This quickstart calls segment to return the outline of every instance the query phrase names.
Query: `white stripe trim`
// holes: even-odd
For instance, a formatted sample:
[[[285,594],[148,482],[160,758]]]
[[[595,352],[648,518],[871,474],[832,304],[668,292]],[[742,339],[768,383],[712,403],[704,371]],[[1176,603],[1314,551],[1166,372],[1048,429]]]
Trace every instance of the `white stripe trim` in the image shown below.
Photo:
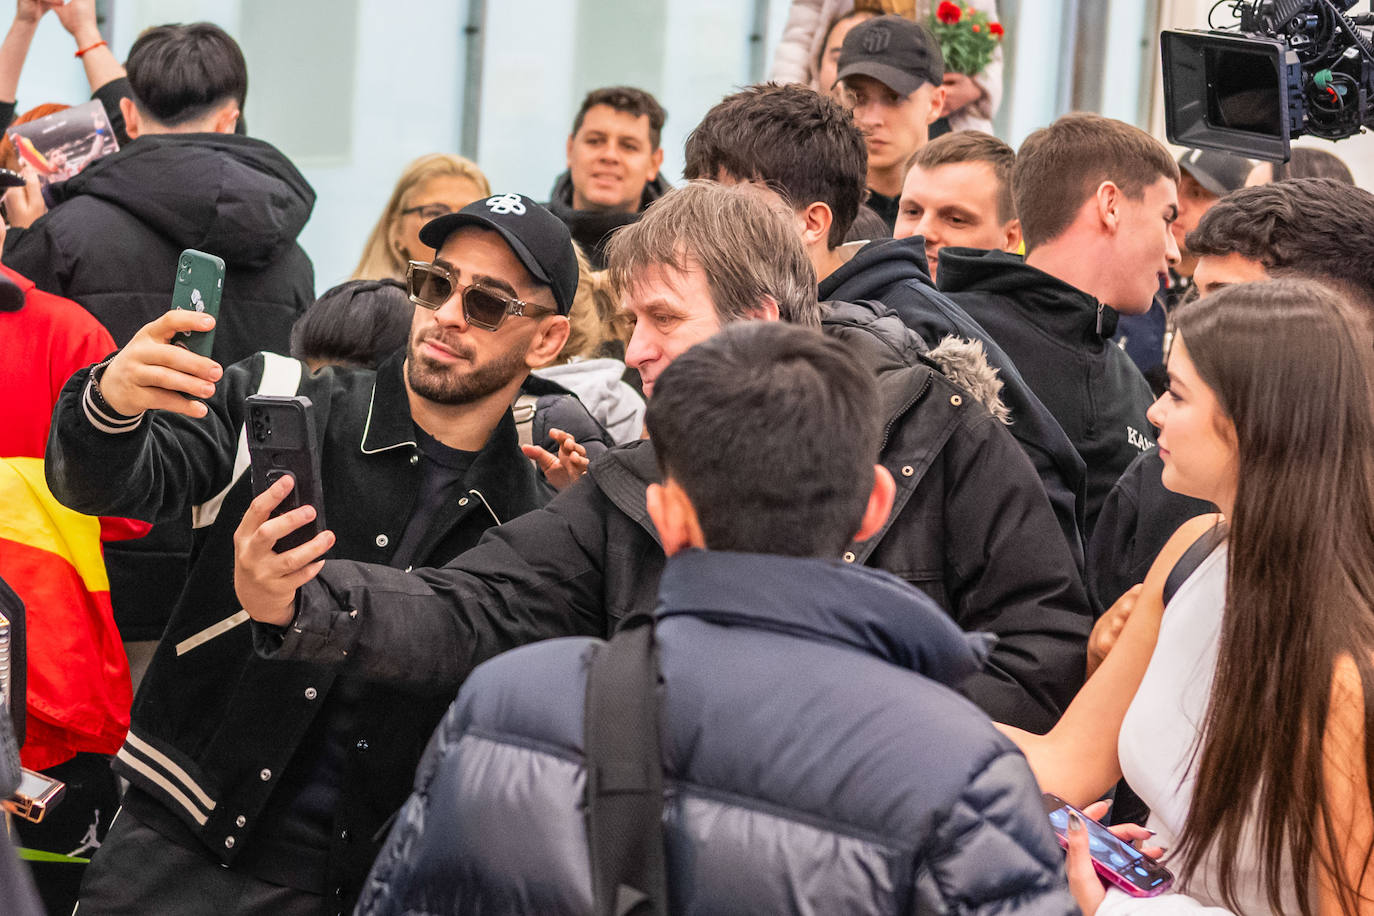
[[[208,821],[208,815],[193,805],[188,797],[169,781],[142,761],[129,754],[126,748],[121,748],[116,757],[128,766],[148,778],[164,791],[175,801],[181,805],[200,826],[204,826]]]
[[[144,413],[140,412],[137,416],[130,418],[114,418],[99,409],[93,399],[90,382],[88,381],[81,400],[83,411],[87,419],[96,429],[109,434],[121,434],[133,431],[142,421]]]
[[[498,526],[504,524],[498,515],[497,515],[481,492],[475,489],[470,489],[468,492],[478,498],[487,509],[495,521]]]
[[[250,615],[244,609],[209,626],[175,645],[175,653],[180,656],[217,637],[232,630],[250,619]]]
[[[374,385],[370,396],[368,413],[360,445],[360,451],[364,454],[376,454],[399,447],[417,445],[416,440],[409,440],[380,448],[371,450],[366,449],[366,444],[369,433],[375,399],[377,381],[374,376]]]
[[[164,754],[130,731],[125,738],[127,744],[164,768],[170,776],[190,790],[202,804],[205,811],[209,812],[215,809],[216,803],[184,770]]]
[[[255,393],[270,395],[293,395],[298,391],[302,374],[302,363],[297,360],[263,351],[264,363],[263,375]],[[233,470],[228,485],[208,500],[192,509],[192,520],[193,530],[208,527],[214,523],[230,490],[235,486],[250,465],[246,427],[240,429]]]

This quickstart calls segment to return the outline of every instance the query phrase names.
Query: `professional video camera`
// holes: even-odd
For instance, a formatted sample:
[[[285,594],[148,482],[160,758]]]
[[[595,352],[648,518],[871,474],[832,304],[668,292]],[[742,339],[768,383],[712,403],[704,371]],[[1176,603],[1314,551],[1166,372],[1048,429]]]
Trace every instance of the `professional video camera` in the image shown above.
[[[1216,149],[1271,161],[1288,161],[1291,138],[1307,134],[1332,140],[1344,139],[1374,125],[1374,37],[1374,15],[1347,16],[1358,0],[1223,0],[1212,7],[1207,30],[1164,31],[1161,36],[1167,135],[1170,141],[1181,146]],[[1211,18],[1226,7],[1235,22],[1218,29]]]

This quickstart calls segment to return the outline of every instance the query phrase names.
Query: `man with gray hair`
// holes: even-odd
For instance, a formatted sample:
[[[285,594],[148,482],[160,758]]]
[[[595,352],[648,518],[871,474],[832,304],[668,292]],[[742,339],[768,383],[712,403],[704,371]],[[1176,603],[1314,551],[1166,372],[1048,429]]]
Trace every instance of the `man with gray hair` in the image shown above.
[[[660,374],[678,355],[736,320],[788,321],[846,341],[878,382],[884,432],[880,461],[896,481],[895,509],[876,533],[848,545],[835,559],[882,568],[921,588],[965,630],[989,631],[999,637],[985,668],[961,684],[964,693],[996,719],[1040,731],[1051,726],[1081,683],[1090,616],[1083,587],[1036,472],[995,414],[1002,411],[992,374],[968,352],[939,367],[894,313],[864,305],[817,302],[815,274],[788,212],[755,189],[698,181],[668,194],[611,241],[607,257],[625,306],[637,320],[626,361],[640,370],[649,397]],[[440,569],[403,571],[299,555],[289,571],[245,570],[243,550],[235,585],[241,605],[258,623],[260,653],[341,668],[416,690],[454,692],[476,663],[517,645],[558,635],[607,635],[628,615],[653,609],[664,564],[662,545],[645,509],[646,486],[661,480],[651,440],[615,448],[593,461],[589,473],[548,506],[491,530],[481,543]],[[255,501],[241,524],[238,541],[250,543],[262,532],[276,538],[309,519],[297,510],[267,521],[276,504],[271,493]],[[960,369],[965,388],[946,377],[945,369]]]

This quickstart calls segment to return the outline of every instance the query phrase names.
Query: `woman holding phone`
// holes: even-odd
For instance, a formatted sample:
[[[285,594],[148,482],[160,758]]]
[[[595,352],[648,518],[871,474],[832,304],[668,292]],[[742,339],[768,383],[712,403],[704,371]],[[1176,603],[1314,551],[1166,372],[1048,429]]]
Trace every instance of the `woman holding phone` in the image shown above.
[[[1123,774],[1150,807],[1157,843],[1172,849],[1176,893],[1145,899],[1102,890],[1087,861],[1084,832],[1070,829],[1070,880],[1086,914],[1230,911],[1317,914],[1374,912],[1374,820],[1369,760],[1374,760],[1374,354],[1368,318],[1326,287],[1297,280],[1231,287],[1177,309],[1177,337],[1167,365],[1171,388],[1152,407],[1167,488],[1216,503],[1223,515],[1196,519],[1181,528],[1156,561],[1114,648],[1048,736],[1005,729],[1026,753],[1043,789],[1080,806],[1101,797]],[[1176,564],[1190,573],[1164,607],[1165,584]]]

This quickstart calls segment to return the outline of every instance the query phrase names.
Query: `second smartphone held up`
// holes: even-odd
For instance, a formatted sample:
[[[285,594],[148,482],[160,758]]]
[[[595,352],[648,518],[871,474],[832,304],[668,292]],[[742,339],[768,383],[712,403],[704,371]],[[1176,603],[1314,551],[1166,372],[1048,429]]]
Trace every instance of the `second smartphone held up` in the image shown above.
[[[273,513],[274,517],[306,504],[314,506],[316,513],[314,520],[282,538],[275,545],[276,552],[282,552],[303,544],[325,529],[319,455],[317,451],[312,404],[308,397],[253,395],[245,398],[247,433],[253,493],[258,496],[284,475],[292,476],[295,482],[291,492]]]

